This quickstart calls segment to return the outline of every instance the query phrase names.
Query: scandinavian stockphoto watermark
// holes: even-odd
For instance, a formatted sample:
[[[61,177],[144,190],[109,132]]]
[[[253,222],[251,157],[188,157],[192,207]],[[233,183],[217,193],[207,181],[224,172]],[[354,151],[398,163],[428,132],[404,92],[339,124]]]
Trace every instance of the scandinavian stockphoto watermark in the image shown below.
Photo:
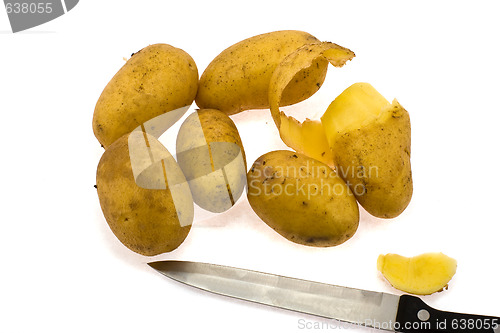
[[[434,332],[436,328],[443,331],[454,330],[471,331],[484,330],[488,330],[492,329],[496,333],[500,332],[500,323],[497,318],[480,318],[474,319],[458,318],[438,320],[422,320],[411,322],[400,323],[395,321],[381,322],[375,319],[368,319],[363,323],[348,323],[335,320],[321,321],[311,321],[302,318],[297,321],[297,328],[303,330],[332,330],[353,329],[359,326],[365,326],[383,330],[396,331],[418,330],[423,332],[430,331]]]
[[[264,160],[255,162],[247,176],[244,154],[239,145],[233,142],[208,142],[198,112],[193,112],[185,118],[177,135],[175,153],[171,154],[158,139],[187,113],[189,105],[158,116],[136,127],[128,137],[128,145],[131,167],[136,184],[142,188],[156,190],[169,189],[178,214],[189,191],[196,204],[213,213],[225,211],[233,206],[246,188],[248,196],[272,195],[299,198],[305,206],[308,201],[321,196],[328,197],[333,201],[335,197],[347,195],[361,196],[367,192],[365,180],[379,177],[379,170],[377,166],[369,166],[355,165],[333,169],[322,163],[307,160],[303,163],[268,163]],[[300,158],[297,154],[290,152],[289,158]],[[192,221],[180,221],[181,225]],[[184,171],[179,173],[179,167]]]
[[[5,9],[13,32],[14,33],[35,27],[50,21],[65,14],[76,6],[79,0],[4,0]]]
[[[345,185],[341,182],[331,182],[329,179],[338,175],[344,179],[365,179],[374,177],[378,177],[379,170],[377,166],[363,167],[365,166],[349,166],[335,170],[325,165],[311,164],[308,160],[305,165],[297,166],[293,165],[279,166],[265,166],[264,162],[260,165],[254,165],[249,174],[248,181],[248,185],[249,195],[261,196],[264,193],[269,194],[291,196],[299,195],[309,200],[313,197],[320,195],[332,196],[337,195],[343,195],[350,188],[348,195],[352,194],[360,196],[366,193],[366,187],[361,183],[352,184],[347,180]],[[307,178],[314,178],[316,181],[312,183],[302,181]]]

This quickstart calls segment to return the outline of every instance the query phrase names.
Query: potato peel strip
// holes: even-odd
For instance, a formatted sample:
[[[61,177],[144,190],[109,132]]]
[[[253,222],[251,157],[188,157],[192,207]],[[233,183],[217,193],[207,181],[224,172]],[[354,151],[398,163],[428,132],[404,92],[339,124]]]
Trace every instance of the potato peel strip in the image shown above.
[[[307,119],[301,123],[291,116],[287,116],[284,112],[279,109],[280,104],[283,92],[289,83],[290,83],[297,73],[309,67],[320,58],[324,58],[336,67],[342,67],[347,61],[352,59],[356,55],[351,50],[330,42],[323,42],[321,43],[304,45],[286,57],[276,68],[272,75],[269,87],[269,99],[271,114],[280,134],[281,138],[286,145],[299,152],[322,161],[332,166],[333,161],[329,146],[322,125],[320,121]],[[313,143],[308,146],[307,142]]]

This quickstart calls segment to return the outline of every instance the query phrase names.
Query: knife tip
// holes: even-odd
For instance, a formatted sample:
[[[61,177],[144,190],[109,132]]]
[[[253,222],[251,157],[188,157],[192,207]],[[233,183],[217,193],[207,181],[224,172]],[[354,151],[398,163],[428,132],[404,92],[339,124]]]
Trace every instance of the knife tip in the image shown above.
[[[161,261],[156,261],[152,262],[147,262],[147,266],[148,265],[152,268],[156,270],[160,270],[159,269],[161,265]]]
[[[170,260],[164,260],[162,261],[158,261],[148,262],[147,264],[154,269],[158,271],[163,273],[171,271],[175,271],[179,269],[180,265],[184,264],[183,263],[182,261]]]

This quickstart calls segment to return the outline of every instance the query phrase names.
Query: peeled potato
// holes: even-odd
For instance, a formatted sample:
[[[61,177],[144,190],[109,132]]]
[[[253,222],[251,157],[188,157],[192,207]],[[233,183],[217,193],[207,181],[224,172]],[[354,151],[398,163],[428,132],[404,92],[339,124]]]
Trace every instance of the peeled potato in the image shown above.
[[[394,218],[405,210],[411,199],[413,191],[412,173],[410,160],[411,146],[411,129],[409,113],[395,100],[390,103],[368,83],[356,83],[349,87],[332,102],[321,119],[328,143],[332,151],[333,158],[338,174],[347,182],[356,198],[366,211],[374,216],[382,218]]]
[[[449,282],[456,272],[457,264],[456,260],[441,253],[426,253],[410,258],[395,254],[379,255],[377,262],[377,268],[391,284],[395,288],[408,293],[419,295],[428,295],[446,289]]]

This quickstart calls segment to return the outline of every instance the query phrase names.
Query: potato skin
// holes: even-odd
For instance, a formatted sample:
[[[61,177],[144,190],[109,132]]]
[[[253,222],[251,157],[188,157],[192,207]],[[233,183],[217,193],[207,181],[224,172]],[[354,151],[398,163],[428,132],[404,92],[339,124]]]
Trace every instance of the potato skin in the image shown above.
[[[396,100],[389,109],[376,120],[358,129],[345,132],[338,137],[332,149],[338,173],[349,185],[358,202],[372,215],[383,218],[394,218],[403,212],[411,200],[413,189],[411,166],[410,161],[411,133],[410,118],[408,113]]]
[[[232,120],[223,112],[213,109],[200,109],[188,116],[181,126],[177,137],[176,148],[179,165],[188,180],[194,202],[201,207],[209,211],[218,213],[223,212],[231,208],[241,195],[246,184],[246,162],[244,148],[236,126]]]
[[[106,148],[119,138],[135,129],[145,122],[170,111],[192,104],[197,92],[198,78],[198,71],[195,63],[191,56],[182,50],[166,44],[155,44],[144,48],[133,55],[126,63],[114,76],[104,89],[95,106],[93,121],[93,130],[96,137],[103,147]]]
[[[269,108],[268,93],[270,79],[275,68],[286,56],[305,44],[317,43],[321,42],[313,36],[303,31],[287,30],[267,33],[249,38],[235,44],[223,51],[209,64],[201,76],[196,100],[196,104],[201,108],[211,108],[220,110],[229,115],[250,109],[258,109]],[[325,59],[318,59],[308,68],[297,73],[296,77],[285,90],[281,102],[281,106],[290,105],[305,100],[316,92],[320,87],[325,79],[328,63]]]
[[[251,206],[258,216],[273,229],[285,238],[296,243],[310,246],[325,247],[339,245],[352,237],[357,229],[359,221],[359,211],[357,202],[346,184],[334,171],[325,164],[301,154],[292,151],[278,150],[263,155],[256,160],[247,175],[248,183],[248,199]]]
[[[129,135],[137,134],[144,135],[140,132],[134,132],[123,136],[112,144],[103,154],[97,168],[96,185],[100,203],[103,213],[113,233],[129,249],[142,255],[151,256],[174,250],[182,243],[189,233],[193,217],[193,208],[192,199],[189,191],[183,193],[182,207],[175,207],[170,189],[149,189],[138,186],[134,178],[129,150]],[[183,215],[184,219],[189,225],[180,226],[178,212]],[[150,143],[157,142],[153,136],[147,136]],[[182,173],[176,172],[175,178],[182,179]],[[164,182],[163,175],[158,182]],[[154,183],[157,181],[151,178],[150,183]],[[152,174],[145,173],[146,178]]]

